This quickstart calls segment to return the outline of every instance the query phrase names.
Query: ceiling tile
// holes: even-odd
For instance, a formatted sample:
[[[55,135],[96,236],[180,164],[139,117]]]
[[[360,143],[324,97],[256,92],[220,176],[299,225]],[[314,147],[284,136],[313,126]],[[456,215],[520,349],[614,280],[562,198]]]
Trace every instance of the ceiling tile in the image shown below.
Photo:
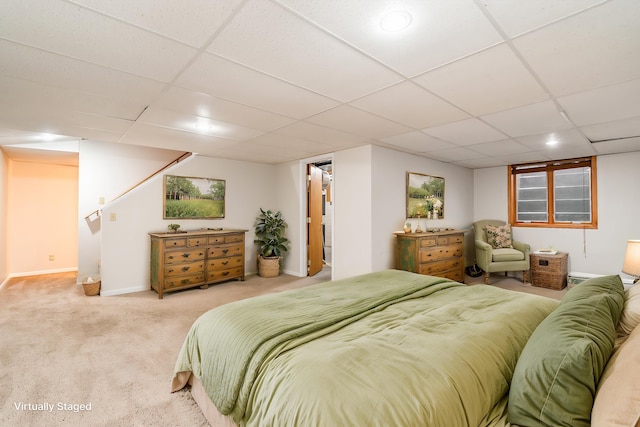
[[[190,151],[202,154],[215,155],[215,153],[233,149],[238,146],[238,142],[229,139],[219,138],[207,135],[193,133],[141,123],[136,123],[119,142],[127,144],[138,145],[181,151]]]
[[[528,147],[533,151],[547,151],[551,152],[563,148],[561,147],[579,146],[589,145],[589,142],[582,133],[575,129],[570,129],[561,131],[542,134],[524,136],[516,138],[517,141]],[[558,143],[550,146],[547,143],[554,140]]]
[[[67,57],[24,46],[18,44],[0,40],[0,58],[12,58],[2,62],[1,74],[22,80],[34,82],[79,93],[84,93],[96,98],[100,97],[114,100],[118,103],[127,104],[149,105],[161,92],[167,86],[163,83]],[[142,111],[138,110],[136,115]]]
[[[362,144],[369,138],[344,132],[315,124],[302,121],[299,121],[283,127],[274,132],[277,134],[314,141],[333,146],[356,146]]]
[[[174,86],[162,94],[155,105],[178,112],[225,122],[234,123],[238,125],[264,131],[268,131],[276,129],[296,121],[295,119],[219,98],[202,93],[188,90]]]
[[[456,145],[436,138],[419,131],[413,131],[408,133],[393,136],[381,139],[382,142],[403,148],[413,150],[417,152],[424,152],[440,150],[457,147]]]
[[[523,153],[533,151],[517,141],[510,139],[505,140],[488,142],[466,146],[468,148],[488,156],[500,156]]]
[[[506,44],[501,44],[424,74],[413,79],[417,83],[469,113],[476,116],[508,109],[530,103],[542,101],[549,97],[524,65]],[[473,70],[471,79],[469,70]]]
[[[598,141],[631,137],[640,136],[640,117],[635,117],[633,118],[587,126],[579,128],[591,141]]]
[[[448,149],[428,152],[428,157],[447,162],[456,161],[463,161],[483,158],[487,156],[467,148],[461,147],[454,148]]]
[[[406,81],[405,82],[389,87],[355,101],[349,104],[361,109],[393,120],[404,125],[419,129],[459,120],[468,117],[466,113],[430,93],[412,82]]]
[[[562,106],[567,114],[576,125],[581,126],[612,121],[636,116],[640,116],[640,79],[630,81],[559,98],[558,101]]]
[[[296,152],[301,155],[309,156],[313,153],[327,153],[333,151],[335,146],[328,144],[290,136],[286,136],[274,133],[267,133],[269,134],[264,134],[250,140],[251,143],[275,148],[288,150],[292,152]]]
[[[406,133],[412,129],[389,120],[374,115],[347,105],[343,105],[316,115],[307,119],[307,121],[323,126],[330,127],[349,133],[370,138],[379,138]]]
[[[196,53],[195,49],[153,33],[132,26],[65,1],[53,0],[43,2],[36,0],[24,0],[17,2],[0,2],[0,38],[50,51],[89,62],[165,82],[171,81]]]
[[[193,133],[208,135],[221,138],[226,138],[236,140],[246,140],[257,136],[263,133],[263,131],[248,128],[229,123],[177,112],[159,107],[152,106],[143,113],[137,122]]]
[[[360,0],[356,1],[330,0],[312,2],[307,0],[278,0],[302,15],[408,77],[424,72],[502,41],[502,39],[472,0],[440,1],[416,1]],[[383,32],[380,26],[381,18],[390,12],[400,10],[411,13],[411,25],[404,30],[396,32]]]
[[[512,137],[541,134],[570,128],[571,124],[564,119],[552,101],[549,101],[539,103],[487,115],[480,117],[486,122],[493,126],[497,129]]]
[[[382,86],[386,86],[401,80],[401,76],[304,20],[267,0],[252,0],[236,15],[231,23],[222,30],[209,47],[208,51],[316,92],[341,101],[347,102],[371,92]]]
[[[565,0],[561,1],[553,0],[519,1],[518,2],[499,0],[484,0],[482,3],[507,35],[512,37],[546,25],[550,23],[567,17],[580,11],[604,2],[605,0]]]
[[[58,135],[67,135],[77,138],[94,138],[112,142],[117,140],[131,125],[133,121],[81,112],[53,105],[30,103],[3,102],[0,97],[0,124],[11,128]]]
[[[423,129],[423,132],[445,141],[452,142],[459,145],[466,145],[475,144],[483,142],[500,140],[506,138],[507,136],[488,125],[477,119],[468,119],[465,120],[434,127]]]
[[[595,150],[597,154],[609,154],[622,153],[636,151],[640,151],[640,137],[636,137],[634,138],[630,138],[612,141],[602,142],[592,144],[593,149]]]
[[[206,0],[190,0],[187,7],[183,2],[165,1],[159,5],[157,0],[138,0],[134,1],[124,0],[107,1],[101,0],[74,0],[75,3],[106,14],[126,22],[156,33],[161,34],[195,47],[201,47],[221,26],[231,15],[243,0],[236,0],[212,1]]]
[[[39,84],[29,81],[0,76],[0,92],[2,96],[1,103],[16,106],[24,106],[28,108],[33,105],[37,108],[46,107],[59,111],[66,110],[70,112],[81,112],[134,121],[147,105],[136,103],[132,98],[108,98],[93,94]]]
[[[515,39],[513,43],[553,95],[559,96],[640,77],[640,27],[637,22],[640,11],[640,3],[636,0],[619,0],[608,2],[558,22]]]
[[[336,106],[338,102],[275,78],[213,55],[207,54],[201,57],[181,75],[176,84],[181,87],[205,93],[225,99],[286,116],[301,119]]]

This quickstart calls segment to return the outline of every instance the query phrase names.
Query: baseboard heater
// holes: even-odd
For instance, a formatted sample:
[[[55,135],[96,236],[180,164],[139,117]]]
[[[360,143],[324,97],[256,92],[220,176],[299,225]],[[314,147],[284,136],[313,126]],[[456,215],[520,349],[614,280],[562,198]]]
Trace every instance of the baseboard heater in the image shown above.
[[[604,275],[597,274],[577,272],[569,272],[567,280],[567,284],[568,288],[572,288],[572,287],[585,281],[591,278],[597,277],[601,277]],[[633,279],[622,278],[622,281],[625,287],[629,287],[633,285]]]

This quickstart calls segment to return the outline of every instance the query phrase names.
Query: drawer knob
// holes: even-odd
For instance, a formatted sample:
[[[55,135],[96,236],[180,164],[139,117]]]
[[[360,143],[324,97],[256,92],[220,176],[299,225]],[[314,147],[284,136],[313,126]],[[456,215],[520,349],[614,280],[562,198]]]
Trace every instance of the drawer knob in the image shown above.
[[[222,276],[225,276],[229,274],[229,273],[230,272],[226,271],[222,273]]]
[[[224,249],[221,251],[225,254],[228,253],[229,249]]]
[[[182,256],[183,258],[187,258],[192,254],[188,253],[183,253]]]
[[[228,261],[224,261],[223,260],[222,265],[227,265],[228,263]]]
[[[189,279],[185,279],[181,280],[182,285],[183,284],[185,284],[189,283]]]
[[[188,266],[186,266],[182,268],[182,271],[185,272],[189,270],[191,268]]]

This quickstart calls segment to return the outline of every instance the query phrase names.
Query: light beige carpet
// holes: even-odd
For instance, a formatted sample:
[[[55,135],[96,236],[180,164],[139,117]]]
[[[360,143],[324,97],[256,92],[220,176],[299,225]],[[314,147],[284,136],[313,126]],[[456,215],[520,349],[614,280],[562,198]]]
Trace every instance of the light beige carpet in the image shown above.
[[[184,338],[193,321],[210,308],[242,298],[305,286],[327,280],[326,272],[313,278],[298,278],[286,276],[270,279],[251,276],[244,282],[234,281],[212,286],[205,290],[197,289],[167,294],[162,301],[151,291],[111,297],[86,297],[80,285],[76,285],[75,272],[52,275],[12,279],[0,291],[0,426],[201,426],[208,425],[187,390],[171,394],[169,388],[175,361]],[[565,292],[534,288],[515,279],[493,275],[491,285],[560,297]],[[469,278],[469,282],[479,282]]]

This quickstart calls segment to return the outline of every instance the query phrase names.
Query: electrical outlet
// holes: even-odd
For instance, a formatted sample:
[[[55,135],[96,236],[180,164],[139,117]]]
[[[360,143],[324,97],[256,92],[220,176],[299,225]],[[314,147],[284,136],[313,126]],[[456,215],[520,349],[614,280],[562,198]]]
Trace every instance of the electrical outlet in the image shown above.
[[[49,261],[54,261],[55,259],[55,255],[49,255]]]
[[[117,220],[117,216],[116,213],[110,213],[110,217],[109,215],[110,221],[115,221]]]

